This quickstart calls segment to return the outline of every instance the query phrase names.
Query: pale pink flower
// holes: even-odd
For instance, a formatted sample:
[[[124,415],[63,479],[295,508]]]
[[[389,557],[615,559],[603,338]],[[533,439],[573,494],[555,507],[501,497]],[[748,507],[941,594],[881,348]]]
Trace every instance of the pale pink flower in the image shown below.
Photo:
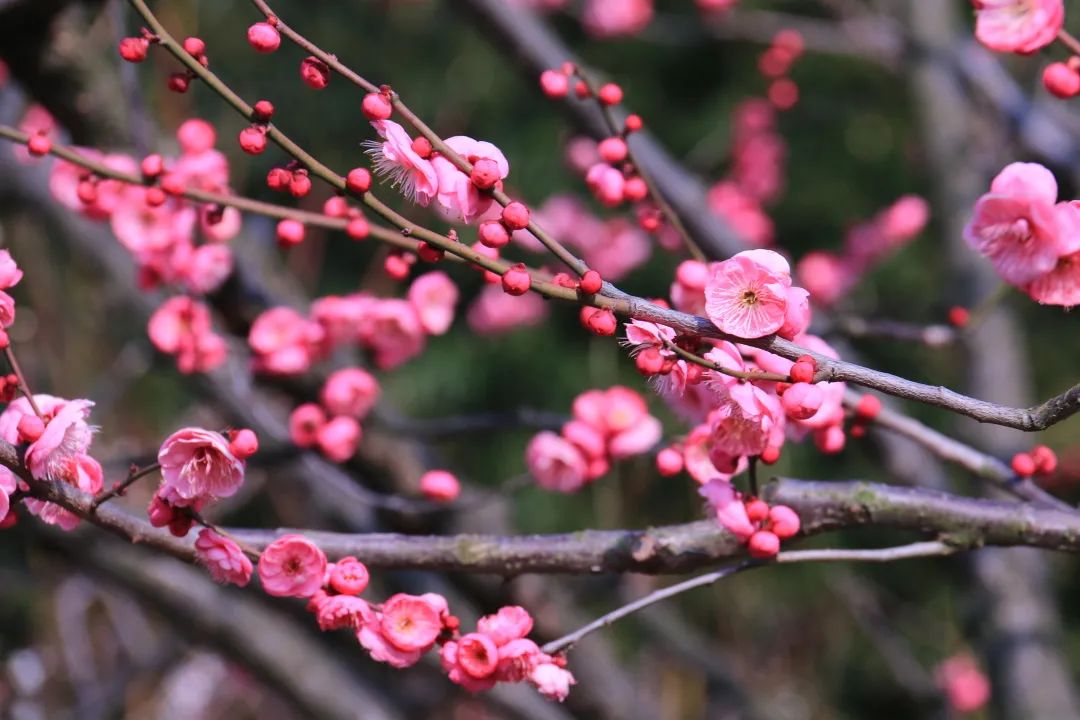
[[[929,220],[930,212],[929,203],[923,198],[917,195],[904,195],[896,200],[893,204],[880,213],[877,219],[883,233],[887,237],[894,243],[905,242],[921,233]]]
[[[505,293],[499,285],[485,285],[476,298],[467,313],[467,321],[470,328],[478,334],[485,335],[502,334],[516,329],[536,325],[544,321],[549,313],[548,303],[537,293],[529,293],[516,297]]]
[[[422,352],[426,342],[426,337],[419,317],[413,305],[407,301],[396,299],[385,299],[372,304],[360,330],[360,341],[372,352],[375,365],[382,370],[388,370],[400,365]]]
[[[368,372],[359,368],[346,368],[334,372],[327,379],[320,392],[320,400],[330,415],[348,415],[362,421],[379,399],[380,389],[377,379]]]
[[[382,633],[378,624],[369,622],[365,619],[357,633],[357,638],[361,646],[367,649],[372,659],[399,669],[409,667],[417,663],[425,652],[420,650],[406,651],[402,650],[393,645]]]
[[[987,677],[979,668],[975,660],[970,654],[963,653],[952,656],[941,663],[935,671],[935,678],[938,685],[945,693],[950,705],[958,712],[965,713],[974,712],[985,706],[991,695],[991,686]]]
[[[72,400],[64,403],[47,420],[44,432],[26,451],[26,463],[35,478],[59,477],[62,471],[70,469],[69,461],[75,456],[85,454],[88,450],[91,443],[94,430],[87,422],[94,403],[88,400]]]
[[[221,535],[211,528],[203,528],[199,533],[194,544],[197,561],[206,567],[215,581],[221,583],[230,583],[243,587],[249,584],[253,569],[252,563],[237,544],[231,539]]]
[[[603,433],[594,426],[580,420],[573,420],[564,424],[561,431],[562,437],[575,445],[588,460],[605,457],[607,453],[607,439]]]
[[[712,448],[711,459],[722,471],[731,472],[734,465],[740,457],[760,454],[769,444],[775,429],[783,427],[784,414],[777,397],[750,383],[738,383],[729,386],[721,404],[709,416],[712,429]],[[730,460],[731,468],[719,461],[726,456]]]
[[[317,622],[321,630],[326,631],[340,629],[359,629],[366,618],[374,612],[367,601],[351,595],[334,595],[327,597],[318,603],[316,614]]]
[[[410,200],[422,206],[428,206],[438,193],[439,187],[439,177],[431,161],[420,157],[412,148],[412,139],[402,126],[390,120],[372,121],[373,126],[383,139],[382,143],[369,141],[364,144],[368,147],[367,153],[372,157],[375,172],[390,179],[393,187],[399,187],[403,195]]]
[[[786,390],[781,398],[783,408],[788,417],[794,420],[807,420],[818,412],[824,401],[824,391],[816,385],[805,383],[794,383]]]
[[[494,201],[489,194],[481,192],[471,180],[447,158],[437,154],[431,158],[431,165],[435,169],[438,180],[437,200],[439,209],[449,220],[472,223],[489,215],[493,215]],[[509,164],[503,153],[490,142],[478,141],[466,136],[455,136],[446,139],[446,144],[460,156],[471,163],[484,159],[493,161],[497,167],[499,180],[505,179],[509,173]]]
[[[667,342],[674,341],[676,334],[674,329],[666,325],[634,319],[624,325],[627,343],[636,346],[649,346],[661,348],[665,348]]]
[[[425,651],[432,647],[442,630],[441,608],[424,597],[400,593],[390,597],[381,607],[379,625],[382,635],[393,645],[404,652]]]
[[[8,250],[2,249],[0,252],[0,290],[6,290],[17,284],[23,278],[23,273],[18,267]]]
[[[1064,0],[979,0],[975,3],[976,19],[975,35],[977,39],[988,48],[1000,52],[1032,53],[1053,42],[1063,25],[1064,17]]]
[[[267,594],[280,597],[311,597],[321,588],[326,574],[327,562],[325,554],[313,543],[301,535],[295,534],[286,534],[275,540],[263,550],[258,562],[258,571],[261,583]]]
[[[1080,250],[1063,256],[1059,257],[1055,266],[1050,272],[1040,276],[1023,288],[1033,299],[1042,304],[1055,305],[1070,307],[1080,305]]]
[[[713,265],[705,291],[707,316],[723,332],[742,338],[756,338],[775,333],[785,324],[787,287],[782,276],[748,257],[738,255],[728,260]]]
[[[357,420],[349,416],[338,416],[318,428],[316,432],[316,443],[319,449],[326,457],[334,462],[341,463],[345,462],[354,455],[362,436],[362,430]]]
[[[662,425],[658,419],[650,415],[647,415],[630,427],[613,435],[608,441],[608,452],[613,459],[623,459],[648,452],[659,442],[662,436]]]
[[[648,25],[653,16],[653,0],[588,0],[582,14],[582,23],[587,32],[601,38],[623,35],[630,35],[638,33]]]
[[[964,230],[964,237],[971,246],[989,258],[1002,278],[1011,284],[1024,285],[1051,271],[1062,254],[1080,249],[1080,221],[1077,217],[1078,211],[1067,202],[1055,206],[1058,185],[1049,170],[1035,163],[1013,163],[1002,170],[992,183],[990,192],[982,196],[975,205],[973,217]]]
[[[342,343],[356,341],[363,319],[373,305],[380,300],[363,293],[356,293],[346,296],[328,296],[317,299],[311,307],[311,318],[324,330],[324,343],[328,349]]]
[[[49,477],[72,486],[87,494],[95,494],[101,491],[103,484],[103,472],[99,463],[89,455],[81,453],[64,457],[56,462]],[[28,498],[25,503],[28,510],[46,523],[58,526],[65,531],[73,530],[81,521],[78,516],[56,504]]]
[[[258,371],[281,375],[300,374],[307,371],[317,354],[323,335],[321,326],[306,319],[299,313],[289,307],[275,307],[265,311],[256,318],[249,331],[248,342],[255,355],[255,367]]]
[[[541,487],[549,490],[566,493],[576,492],[585,484],[588,467],[586,460],[576,446],[552,432],[544,430],[533,437],[526,450],[526,463],[530,472]]]
[[[444,272],[434,271],[416,277],[408,290],[407,299],[413,305],[424,331],[432,335],[441,335],[448,331],[453,322],[455,307],[459,297],[458,287]]]
[[[176,355],[179,371],[186,373],[210,371],[224,362],[227,350],[223,339],[212,332],[210,314],[206,306],[185,296],[179,296],[167,300],[153,314],[148,324],[148,334],[153,345],[162,352]]]
[[[784,323],[777,332],[779,336],[790,340],[806,331],[810,324],[812,315],[809,299],[810,295],[808,291],[801,287],[788,287],[786,293],[786,307]]]
[[[501,646],[518,639],[524,638],[531,632],[533,625],[533,619],[525,608],[518,606],[504,606],[495,613],[480,618],[477,623],[477,631],[489,635],[496,645]]]
[[[216,244],[201,245],[193,251],[184,272],[184,283],[189,291],[198,294],[209,294],[218,289],[233,270],[233,255],[231,250],[228,246]]]
[[[528,676],[530,681],[544,697],[561,702],[568,696],[570,688],[576,681],[570,672],[553,663],[542,663],[535,666]]]
[[[728,480],[718,477],[708,481],[699,489],[699,493],[706,499],[713,510],[719,523],[730,532],[743,541],[747,540],[756,530],[755,526],[751,523],[741,496]]]
[[[175,432],[163,442],[158,454],[158,460],[163,478],[162,489],[174,504],[190,504],[200,501],[210,501],[231,496],[240,488],[244,479],[245,464],[231,453],[227,439],[221,433],[189,426]]]

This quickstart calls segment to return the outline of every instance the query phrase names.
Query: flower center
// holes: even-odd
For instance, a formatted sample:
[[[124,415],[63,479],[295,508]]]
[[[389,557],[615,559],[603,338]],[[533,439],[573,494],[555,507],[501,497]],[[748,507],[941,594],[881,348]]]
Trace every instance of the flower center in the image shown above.
[[[741,299],[742,304],[747,306],[751,306],[755,305],[758,301],[757,293],[752,290],[747,290],[742,294]]]

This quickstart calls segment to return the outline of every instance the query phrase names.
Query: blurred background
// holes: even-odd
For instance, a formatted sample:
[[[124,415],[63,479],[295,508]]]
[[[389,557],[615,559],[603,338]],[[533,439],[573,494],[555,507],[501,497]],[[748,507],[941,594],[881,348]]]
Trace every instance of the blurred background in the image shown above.
[[[566,158],[567,142],[591,129],[574,105],[544,98],[535,78],[570,54],[626,91],[626,104],[703,193],[734,174],[736,118],[748,101],[766,102],[775,79],[762,72],[762,56],[782,29],[797,29],[807,49],[784,74],[797,87],[797,102],[774,116],[780,184],[756,209],[772,223],[772,242],[796,260],[815,250],[841,251],[849,231],[908,193],[928,199],[931,219],[923,231],[877,263],[818,321],[821,333],[847,356],[873,367],[1012,404],[1029,404],[1074,384],[1080,349],[1077,317],[1007,291],[966,338],[936,347],[845,332],[844,317],[943,325],[952,305],[976,306],[996,292],[993,271],[958,236],[974,200],[1008,161],[1036,160],[1054,169],[1064,199],[1076,194],[1080,124],[1068,103],[1049,99],[1036,80],[1041,62],[989,55],[971,41],[970,4],[959,0],[743,2],[709,13],[692,0],[657,0],[644,25],[628,35],[582,26],[583,2],[538,15],[510,0],[354,0],[324,4],[281,0],[272,4],[281,17],[375,83],[388,82],[438,133],[491,140],[511,159],[508,190],[537,207],[556,194],[577,195],[598,218],[632,215],[595,204]],[[434,662],[398,672],[371,661],[346,633],[321,635],[300,604],[266,598],[259,590],[216,587],[203,572],[114,540],[89,527],[63,536],[23,516],[0,534],[0,716],[15,718],[834,718],[954,717],[934,671],[948,658],[969,653],[992,681],[991,702],[971,717],[1075,717],[1080,614],[1070,600],[1080,588],[1073,558],[1018,550],[868,567],[786,567],[742,575],[673,600],[590,637],[569,655],[579,683],[561,707],[520,686],[471,697],[444,679]],[[672,438],[687,429],[649,390],[617,343],[582,331],[574,307],[553,305],[540,325],[495,335],[473,333],[464,316],[483,283],[462,267],[450,271],[464,293],[455,327],[405,366],[379,376],[385,395],[356,460],[343,469],[288,446],[282,427],[297,397],[312,397],[317,383],[251,383],[244,345],[247,323],[267,303],[306,309],[311,297],[364,290],[390,297],[403,289],[382,274],[383,248],[312,229],[301,247],[279,251],[271,220],[249,216],[235,245],[241,271],[214,300],[220,326],[234,333],[231,364],[205,378],[186,377],[148,344],[144,325],[155,298],[135,289],[133,264],[104,226],[87,223],[50,200],[45,166],[21,164],[0,146],[0,239],[26,271],[11,336],[36,391],[95,400],[96,454],[112,478],[155,455],[161,437],[186,424],[255,426],[264,442],[243,494],[216,508],[213,519],[228,525],[362,531],[535,533],[675,524],[704,516],[689,477],[660,478],[648,456],[619,464],[605,477],[574,496],[552,494],[522,480],[524,444],[585,389],[624,384],[644,392]],[[176,153],[175,129],[185,118],[202,117],[215,124],[237,194],[274,201],[263,179],[281,155],[245,156],[233,140],[246,123],[203,86],[179,96],[164,87],[176,61],[160,51],[139,67],[120,62],[115,43],[141,26],[125,2],[1,1],[0,52],[10,74],[0,91],[0,122],[16,126],[35,102],[49,109],[74,144],[140,153]],[[272,99],[279,127],[338,171],[364,163],[362,141],[372,138],[355,88],[338,77],[316,93],[299,79],[300,52],[287,44],[270,57],[252,53],[243,33],[259,16],[249,4],[180,0],[152,4],[174,36],[205,39],[213,69],[246,99]],[[538,639],[551,639],[670,580],[639,576],[501,578],[376,572],[374,593],[444,592],[465,625],[502,604],[520,603],[535,613]],[[979,484],[894,437],[873,434],[832,457],[792,443],[772,471],[779,476],[925,484],[977,494]],[[903,410],[1003,458],[1034,443],[1020,431],[982,428],[929,408],[904,403]],[[468,485],[461,513],[386,498],[418,498],[417,479],[426,467],[450,467]],[[1038,437],[1063,458],[1047,489],[1075,500],[1080,458],[1076,420],[1059,424]],[[619,286],[643,297],[665,297],[680,256],[653,245],[650,260],[625,276]],[[880,529],[803,540],[800,546],[870,546],[908,539]],[[731,209],[705,194],[700,209],[739,229]],[[439,222],[385,190],[380,194],[420,221]],[[329,194],[319,184],[299,206],[318,211]],[[149,500],[149,486],[132,490],[122,502],[140,510]],[[562,42],[528,50],[522,36]]]

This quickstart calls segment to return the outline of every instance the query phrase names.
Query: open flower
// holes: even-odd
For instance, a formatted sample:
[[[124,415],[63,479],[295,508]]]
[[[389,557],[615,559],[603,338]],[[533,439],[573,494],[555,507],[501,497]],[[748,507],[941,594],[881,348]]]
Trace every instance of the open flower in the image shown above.
[[[280,597],[311,597],[321,588],[326,574],[327,562],[325,554],[312,542],[299,534],[287,534],[275,540],[260,555],[258,566],[260,580],[267,594]]]
[[[705,291],[705,311],[710,320],[723,332],[742,338],[757,338],[777,332],[784,326],[787,314],[787,292],[790,280],[774,270],[754,260],[745,253],[741,253],[725,261],[712,265]]]
[[[206,567],[215,581],[221,583],[229,583],[244,587],[249,583],[253,569],[252,563],[234,541],[221,535],[211,528],[203,528],[199,533],[194,545],[197,561]]]
[[[390,179],[393,187],[397,187],[407,199],[425,207],[429,205],[439,191],[439,177],[434,167],[430,161],[419,156],[412,148],[412,139],[402,126],[390,120],[372,121],[372,125],[383,139],[383,143],[367,141],[367,152],[373,159],[373,165],[376,173]]]
[[[176,431],[164,441],[158,453],[158,458],[163,478],[162,491],[172,504],[183,506],[190,505],[199,501],[209,501],[233,495],[243,483],[245,466],[243,461],[234,456],[225,437],[218,432],[192,427]]]
[[[1064,0],[979,0],[975,3],[976,15],[975,36],[982,44],[995,51],[1027,54],[1032,53],[1053,42],[1063,25],[1064,17]]]

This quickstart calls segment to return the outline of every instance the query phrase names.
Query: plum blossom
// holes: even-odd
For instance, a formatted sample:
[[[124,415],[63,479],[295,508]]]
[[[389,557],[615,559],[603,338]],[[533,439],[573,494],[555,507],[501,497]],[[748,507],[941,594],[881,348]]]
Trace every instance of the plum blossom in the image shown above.
[[[437,174],[437,200],[439,211],[450,220],[471,223],[491,217],[497,217],[498,209],[490,195],[482,192],[470,178],[448,159],[435,152],[430,161]],[[509,164],[503,153],[490,142],[476,140],[466,136],[455,136],[446,139],[445,143],[461,157],[474,165],[479,160],[491,160],[497,171],[498,183],[509,175]]]
[[[1070,307],[1080,305],[1080,249],[1078,251],[1059,257],[1054,268],[1025,286],[1025,290],[1033,299],[1042,304],[1055,305]]]
[[[784,324],[787,311],[787,285],[782,276],[741,253],[727,260],[711,266],[709,280],[705,289],[707,317],[723,332],[742,338],[757,338],[777,332]]]
[[[1064,22],[1064,0],[979,0],[975,4],[976,19],[975,36],[981,43],[992,50],[1000,52],[1033,53],[1054,41]]]
[[[418,596],[400,593],[387,599],[380,609],[364,616],[357,637],[361,645],[368,650],[374,660],[399,668],[409,667],[419,661],[420,657],[433,647],[444,627],[444,621],[448,616],[448,609],[445,599],[436,594],[430,593]]]
[[[993,181],[989,192],[981,197],[975,205],[972,219],[965,228],[964,236],[968,243],[991,261],[999,275],[1007,282],[1016,285],[1029,283],[1053,270],[1059,257],[1080,250],[1080,211],[1069,203],[1056,204],[1057,184],[1049,169],[1034,163],[1013,163],[1003,169]]]
[[[287,307],[274,307],[265,311],[256,318],[249,331],[248,342],[255,355],[254,365],[257,371],[278,375],[292,375],[306,372],[314,360],[318,357],[320,344],[323,340],[323,331],[319,324],[309,321],[296,311]]]
[[[448,331],[454,319],[454,311],[459,295],[457,287],[447,275],[439,270],[418,276],[413,281],[407,293],[407,299],[413,305],[424,331],[431,335],[441,335]]]
[[[298,534],[286,534],[275,540],[263,550],[258,562],[258,571],[261,583],[267,594],[280,597],[310,597],[316,593],[323,584],[327,567],[326,555],[313,542]]]
[[[176,356],[178,368],[182,373],[207,372],[219,366],[225,361],[227,350],[224,339],[212,331],[210,312],[205,305],[186,296],[178,296],[169,299],[156,309],[148,324],[148,334],[151,342],[159,351]]]
[[[227,439],[220,433],[195,427],[188,427],[175,432],[162,443],[158,456],[163,478],[161,489],[163,496],[172,504],[178,506],[188,506],[200,501],[207,502],[231,496],[240,488],[244,479],[245,463],[232,453]]]
[[[362,343],[371,351],[375,365],[382,370],[388,370],[398,366],[421,353],[426,343],[426,338],[421,321],[414,306],[407,301],[396,299],[383,299],[371,306],[360,327],[359,336]]]
[[[233,584],[243,587],[249,583],[253,569],[252,563],[237,544],[231,539],[221,535],[211,528],[203,528],[199,533],[194,544],[197,561],[206,567],[216,582]]]
[[[321,403],[331,415],[348,415],[360,420],[365,417],[378,400],[380,390],[378,382],[371,374],[361,368],[344,368],[333,373],[327,378],[320,393]]]
[[[530,472],[540,486],[549,490],[566,493],[575,492],[585,484],[588,467],[586,459],[578,448],[573,444],[550,431],[543,431],[533,437],[526,450],[526,463]]]
[[[412,149],[412,139],[402,126],[390,120],[378,120],[371,123],[382,138],[382,142],[366,141],[367,153],[373,158],[373,166],[376,173],[390,179],[393,187],[398,187],[406,198],[424,207],[428,206],[437,195],[439,190],[439,176],[431,161],[421,157]]]

